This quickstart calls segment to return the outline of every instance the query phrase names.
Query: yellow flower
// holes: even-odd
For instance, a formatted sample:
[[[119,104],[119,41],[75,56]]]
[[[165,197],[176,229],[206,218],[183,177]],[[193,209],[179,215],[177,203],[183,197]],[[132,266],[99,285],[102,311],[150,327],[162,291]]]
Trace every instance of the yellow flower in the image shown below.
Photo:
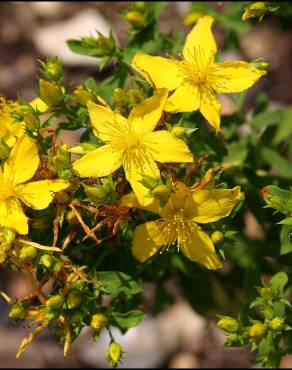
[[[244,91],[253,85],[261,76],[266,74],[266,71],[261,71],[255,68],[248,63],[243,61],[216,63],[214,57],[217,51],[217,46],[211,31],[213,20],[212,16],[205,16],[200,18],[187,37],[182,51],[183,56],[182,60],[169,59],[157,56],[152,56],[142,53],[137,53],[134,57],[132,63],[133,68],[142,74],[150,83],[154,84],[156,88],[166,88],[170,91],[174,91],[167,101],[164,110],[170,112],[191,112],[199,109],[202,114],[211,125],[215,128],[217,133],[220,129],[220,117],[221,105],[216,96],[216,93],[234,93]]]
[[[23,135],[18,140],[12,150],[9,157],[4,164],[3,171],[0,167],[0,226],[10,228],[15,230],[20,234],[28,234],[28,220],[24,213],[21,205],[21,201],[31,208],[38,210],[46,208],[52,201],[54,193],[65,189],[70,185],[69,182],[62,180],[43,180],[26,183],[34,176],[39,164],[39,157],[35,141],[27,136]]]
[[[14,109],[19,106],[18,102],[12,101],[7,101],[4,97],[0,97],[0,140],[3,140],[6,145],[10,147],[14,145],[18,138],[24,134],[24,123],[15,122],[11,115]]]
[[[184,142],[176,138],[169,132],[165,130],[153,131],[160,119],[167,96],[167,89],[161,89],[155,93],[152,97],[145,100],[133,108],[127,119],[120,115],[103,106],[94,104],[92,101],[88,103],[89,114],[95,135],[101,140],[105,142],[105,145],[84,155],[82,158],[73,163],[73,168],[78,175],[82,177],[100,177],[109,175],[123,165],[125,171],[126,177],[130,183],[141,204],[145,205],[151,203],[153,198],[145,198],[149,190],[141,183],[143,175],[147,175],[156,178],[160,178],[160,173],[155,161],[162,162],[193,162],[193,156]]]
[[[177,185],[178,190],[171,195],[165,206],[160,209],[158,201],[154,201],[150,206],[146,207],[141,206],[133,194],[126,195],[122,199],[122,205],[146,209],[160,215],[160,219],[156,221],[150,221],[138,226],[135,230],[134,235],[132,251],[133,255],[141,262],[145,261],[156,253],[162,248],[167,249],[177,241],[178,248],[183,252],[185,256],[191,260],[199,263],[210,269],[215,269],[220,268],[222,264],[217,255],[212,241],[208,235],[199,227],[197,223],[204,224],[217,221],[229,215],[235,205],[239,200],[241,195],[239,186],[232,189],[197,190],[192,191],[180,181]]]

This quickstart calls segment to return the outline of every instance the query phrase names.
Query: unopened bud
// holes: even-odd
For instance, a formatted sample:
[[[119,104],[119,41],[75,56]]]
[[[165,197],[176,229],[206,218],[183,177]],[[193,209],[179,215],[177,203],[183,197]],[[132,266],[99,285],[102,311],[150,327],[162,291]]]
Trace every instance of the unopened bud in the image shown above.
[[[120,344],[116,342],[112,342],[109,347],[107,356],[108,360],[114,363],[114,364],[118,364],[119,360],[123,357],[123,350]]]
[[[22,246],[19,256],[19,260],[22,262],[27,263],[32,261],[37,255],[37,248],[36,248],[32,246],[24,246],[23,248]]]
[[[233,333],[237,332],[239,327],[237,320],[234,319],[234,318],[227,316],[225,316],[221,318],[220,319],[217,323],[217,326],[222,329],[226,331],[226,332]]]
[[[257,324],[253,324],[249,329],[249,334],[253,339],[258,340],[262,339],[265,334],[267,329],[265,325],[262,323],[255,323]]]
[[[72,210],[69,210],[66,214],[66,216],[65,217],[67,222],[72,225],[77,225],[79,223],[78,219],[75,214]]]
[[[129,98],[130,102],[132,105],[136,105],[145,100],[145,97],[141,91],[136,89],[131,89],[129,92]]]
[[[50,82],[40,79],[39,83],[40,91],[40,98],[48,105],[53,107],[58,105],[59,104],[62,93],[57,85],[51,82]]]
[[[56,261],[53,265],[53,272],[57,274],[58,273],[59,273],[62,267],[62,265],[61,261]]]
[[[108,321],[107,317],[105,315],[101,314],[94,314],[91,319],[90,326],[94,329],[98,331],[100,331],[107,325]]]
[[[283,330],[284,326],[284,320],[280,318],[276,317],[275,318],[271,320],[270,325],[271,329],[274,331],[278,331]]]
[[[39,263],[43,265],[48,269],[51,268],[51,267],[53,263],[53,258],[52,256],[48,254],[45,254],[41,256]]]
[[[265,13],[266,13],[268,9],[267,4],[266,2],[257,2],[248,6],[245,10],[242,16],[242,20],[244,20],[244,21],[250,18],[259,17],[263,17]]]
[[[269,287],[264,287],[260,289],[260,294],[263,298],[267,300],[271,300],[273,297],[273,290]]]
[[[9,316],[10,319],[15,320],[22,320],[25,318],[26,314],[26,308],[20,303],[16,303],[18,304],[14,304],[11,309],[8,316]]]
[[[60,309],[63,305],[64,301],[64,297],[58,294],[58,295],[51,296],[46,302],[46,307],[52,309]]]
[[[214,232],[211,235],[211,239],[214,244],[217,244],[223,241],[224,237],[223,233],[220,231],[218,230]]]
[[[152,191],[153,197],[160,201],[166,201],[169,197],[171,193],[171,190],[165,185],[157,185]]]
[[[74,96],[75,94],[81,104],[86,106],[87,102],[92,99],[92,95],[91,92],[87,91],[82,89],[82,87],[79,87],[74,90]]]
[[[171,133],[178,138],[179,138],[185,135],[186,131],[184,127],[178,126],[176,126],[172,128]]]
[[[126,18],[129,23],[134,27],[140,29],[142,29],[146,27],[147,23],[146,17],[144,15],[137,11],[131,11],[126,14]]]
[[[82,294],[79,293],[81,292],[76,291],[72,291],[68,294],[67,299],[67,305],[69,309],[73,309],[77,307],[81,304],[82,300]]]

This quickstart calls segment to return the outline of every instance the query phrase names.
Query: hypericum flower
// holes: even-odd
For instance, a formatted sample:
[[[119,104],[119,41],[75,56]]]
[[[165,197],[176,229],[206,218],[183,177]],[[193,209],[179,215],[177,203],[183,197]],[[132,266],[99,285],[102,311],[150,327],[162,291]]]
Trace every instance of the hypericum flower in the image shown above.
[[[164,207],[159,208],[159,203],[155,200],[149,207],[144,207],[139,204],[137,198],[132,194],[127,195],[122,198],[122,205],[139,208],[146,209],[158,214],[161,218],[156,221],[151,221],[140,225],[135,229],[132,250],[133,255],[142,263],[162,249],[167,249],[177,241],[177,246],[184,254],[188,258],[203,265],[209,269],[217,269],[223,265],[216,254],[212,240],[200,227],[197,223],[205,224],[217,221],[229,215],[232,210],[241,197],[240,187],[236,187],[232,189],[196,190],[192,190],[179,181],[176,185],[178,190],[172,194]]]
[[[220,129],[220,117],[221,105],[216,96],[216,93],[234,93],[244,91],[253,85],[261,76],[266,74],[266,71],[261,71],[255,68],[248,63],[243,61],[216,63],[214,57],[217,51],[216,43],[211,31],[213,20],[212,16],[205,16],[200,18],[187,37],[183,50],[183,56],[182,60],[178,60],[156,56],[151,56],[140,52],[135,55],[131,65],[157,88],[166,88],[170,91],[174,91],[167,101],[164,110],[170,112],[191,112],[199,109],[202,114],[211,125],[215,128],[217,133]]]
[[[24,134],[24,123],[15,122],[11,115],[14,109],[19,106],[18,102],[12,101],[7,101],[4,97],[0,97],[0,140],[3,140],[6,145],[10,147],[14,145],[18,138]]]
[[[160,119],[167,96],[167,89],[161,89],[155,93],[152,97],[145,100],[134,107],[130,113],[128,119],[120,115],[101,105],[97,105],[90,101],[88,105],[89,114],[95,135],[101,140],[105,142],[105,145],[84,155],[82,158],[73,163],[73,168],[78,175],[82,177],[100,177],[109,175],[123,165],[126,176],[138,198],[140,203],[144,205],[151,203],[153,198],[145,198],[149,190],[141,183],[144,174],[156,178],[160,178],[160,173],[155,161],[162,162],[193,162],[193,156],[184,142],[165,130],[153,131]]]
[[[10,228],[15,230],[20,234],[28,234],[28,220],[24,213],[21,205],[21,201],[31,208],[38,210],[46,208],[52,201],[54,193],[65,189],[71,184],[63,180],[44,180],[25,183],[34,176],[39,164],[39,157],[35,141],[24,135],[20,137],[11,151],[9,157],[4,164],[3,171],[0,167],[0,226]]]

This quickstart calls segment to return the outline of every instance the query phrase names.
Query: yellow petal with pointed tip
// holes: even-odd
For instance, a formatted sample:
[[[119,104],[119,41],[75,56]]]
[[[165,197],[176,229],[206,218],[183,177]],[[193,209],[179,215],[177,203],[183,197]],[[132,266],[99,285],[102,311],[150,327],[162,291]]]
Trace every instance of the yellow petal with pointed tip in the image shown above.
[[[196,24],[188,35],[183,49],[183,55],[185,59],[189,62],[194,64],[201,69],[207,65],[213,62],[213,57],[217,50],[216,43],[211,30],[213,19],[211,16],[205,16],[200,18]]]
[[[90,100],[87,104],[89,115],[94,133],[97,137],[106,142],[111,142],[115,137],[119,131],[119,125],[123,126],[126,125],[127,121],[124,117],[114,112],[110,109],[101,105],[96,104],[91,101]]]
[[[172,113],[181,112],[191,112],[199,109],[201,100],[199,90],[197,86],[193,84],[188,83],[184,83],[178,87],[175,91],[168,99],[165,105],[164,110],[167,112],[174,112]]]
[[[153,156],[156,161],[164,163],[165,162],[173,163],[184,162],[193,162],[193,156],[189,149],[183,140],[177,139],[174,135],[169,132],[165,130],[150,132],[149,134],[145,135],[144,140],[145,145],[150,148]]]
[[[147,175],[152,177],[159,178],[160,174],[159,170],[152,157],[149,153],[145,152],[138,152],[132,151],[129,153],[124,153],[123,164],[126,176],[126,178],[130,183],[134,192],[136,195],[140,204],[144,206],[152,203],[153,198],[146,197],[149,191],[141,182],[143,175]]]
[[[199,229],[198,227],[194,227],[188,238],[186,239],[180,236],[178,237],[179,247],[186,257],[195,262],[199,263],[203,265],[208,269],[214,270],[222,267],[222,263],[216,254],[213,243],[207,234]]]
[[[120,167],[122,163],[122,153],[119,151],[115,151],[111,145],[105,145],[95,150],[91,151],[86,154],[81,158],[73,163],[72,168],[79,176],[84,177],[100,177],[109,175]]]
[[[28,220],[23,211],[20,203],[17,199],[13,198],[9,198],[4,201],[0,201],[0,226],[10,228],[14,230],[23,235],[28,234]]]
[[[43,113],[47,111],[49,107],[48,106],[43,100],[39,98],[36,98],[29,103],[35,110],[37,109],[39,111]]]
[[[132,63],[132,67],[142,74],[147,81],[156,88],[166,88],[169,90],[173,90],[179,86],[182,81],[182,77],[176,63],[175,63],[169,59],[157,56],[153,56],[142,53],[137,53],[134,57]]]
[[[249,63],[241,61],[234,62],[227,62],[215,64],[211,74],[209,78],[210,83],[214,90],[218,93],[234,93],[241,92],[249,88],[262,76],[266,74],[266,71],[261,71],[251,66]]]
[[[220,118],[221,104],[212,90],[206,87],[201,89],[201,98],[200,111],[210,125],[214,127],[216,131],[216,133],[220,131]]]
[[[193,193],[193,199],[197,206],[197,214],[193,218],[194,221],[200,223],[206,223],[215,222],[229,215],[234,207],[239,201],[241,196],[240,187],[238,186],[232,189],[198,190]]]
[[[7,160],[4,165],[4,177],[9,178],[15,185],[22,183],[31,179],[34,175],[38,167],[39,163],[39,157],[36,142],[32,139],[25,135],[20,137],[13,148],[8,159]]]
[[[54,193],[64,190],[69,187],[70,183],[64,180],[44,180],[40,181],[37,181],[22,185],[18,185],[15,189],[15,192],[20,199],[27,205],[32,208],[39,210],[46,208],[50,204],[54,197]]]
[[[167,223],[164,221],[151,221],[138,226],[136,228],[134,232],[133,244],[132,249],[132,253],[140,262],[144,262],[158,252],[165,243],[165,240],[161,231]]]
[[[154,130],[163,112],[168,93],[167,89],[158,89],[153,95],[153,96],[143,101],[135,106],[130,113],[128,120],[131,126],[135,131],[140,132],[144,131],[145,132],[150,132]]]

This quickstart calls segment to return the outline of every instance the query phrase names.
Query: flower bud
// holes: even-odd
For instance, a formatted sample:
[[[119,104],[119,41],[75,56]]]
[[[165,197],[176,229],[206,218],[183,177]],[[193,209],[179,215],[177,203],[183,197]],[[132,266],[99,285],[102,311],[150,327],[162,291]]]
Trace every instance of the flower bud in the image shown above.
[[[273,297],[273,290],[269,287],[264,287],[260,289],[260,294],[263,298],[267,300],[271,300]]]
[[[119,361],[122,357],[123,359],[123,350],[120,344],[116,342],[112,342],[109,347],[107,355],[107,359],[115,365],[118,364]]]
[[[60,309],[63,305],[64,301],[64,297],[58,294],[50,297],[45,303],[47,308],[54,309]]]
[[[52,256],[48,254],[43,254],[45,255],[42,255],[39,261],[39,264],[43,265],[48,269],[50,269],[53,263],[53,258]]]
[[[178,138],[179,138],[185,135],[186,131],[184,127],[178,126],[176,126],[172,128],[171,133]]]
[[[62,262],[60,261],[56,261],[53,265],[53,272],[57,274],[58,273],[59,273],[62,267]]]
[[[8,316],[9,316],[10,319],[15,320],[22,320],[25,318],[26,314],[26,309],[23,305],[22,303],[16,303],[18,304],[14,304],[11,309]]]
[[[108,321],[107,317],[105,315],[101,314],[94,314],[91,318],[90,326],[95,330],[100,331],[107,325]]]
[[[259,322],[252,325],[249,329],[249,333],[250,337],[251,337],[256,340],[261,340],[265,334],[267,329],[264,323]]]
[[[139,12],[137,11],[130,11],[126,14],[126,18],[129,23],[134,27],[140,29],[141,29],[145,28],[147,25],[147,21],[145,16]]]
[[[220,231],[218,230],[214,232],[211,235],[211,239],[214,244],[217,244],[223,241],[224,237],[223,233]]]
[[[266,13],[268,10],[267,3],[265,2],[257,2],[248,6],[245,10],[242,16],[242,20],[244,20],[244,21],[250,18],[259,17],[263,17]]]
[[[116,88],[114,89],[113,100],[114,104],[120,107],[123,107],[127,105],[127,101],[126,97],[125,90],[121,88]]]
[[[49,106],[55,107],[53,106],[58,106],[62,93],[57,85],[51,82],[50,82],[41,79],[39,80],[40,94],[40,98]]]
[[[272,319],[270,323],[270,326],[273,331],[278,331],[283,330],[284,326],[284,320],[280,318],[276,317]]]
[[[48,57],[45,62],[40,61],[43,71],[42,69],[43,74],[50,80],[57,81],[62,77],[63,70],[62,72],[62,64],[61,60],[57,57],[52,58]]]
[[[165,202],[169,197],[171,193],[171,190],[165,185],[157,185],[152,191],[152,195],[153,193],[154,198],[160,201],[164,201]]]
[[[72,290],[74,291],[70,291],[67,297],[67,305],[69,309],[73,309],[77,307],[81,304],[82,300],[82,294],[80,292],[76,291]]]
[[[78,219],[75,214],[72,210],[69,210],[66,214],[66,216],[65,217],[67,222],[71,225],[77,225],[79,223]]]
[[[131,89],[129,92],[129,98],[130,102],[132,105],[136,105],[145,100],[145,97],[141,91],[136,89]]]
[[[64,191],[63,191],[56,193],[56,196],[58,203],[62,204],[66,204],[70,201],[70,197],[68,193]]]
[[[198,12],[194,12],[189,14],[184,18],[184,21],[183,21],[186,26],[194,26],[197,22],[203,15],[202,13]]]
[[[75,94],[81,104],[86,106],[87,102],[92,99],[92,95],[91,92],[84,90],[79,85],[74,91],[74,96]]]
[[[19,260],[24,263],[27,263],[32,261],[37,255],[37,248],[36,248],[32,246],[24,246],[23,248],[22,246],[19,256]]]
[[[98,35],[97,43],[100,48],[102,54],[105,55],[112,55],[116,47],[112,34],[111,32],[109,37],[106,37],[99,32]]]
[[[217,322],[217,326],[222,329],[226,331],[226,332],[233,333],[237,332],[237,331],[239,327],[237,320],[236,320],[233,318],[228,316],[224,316],[220,318],[221,319]]]

